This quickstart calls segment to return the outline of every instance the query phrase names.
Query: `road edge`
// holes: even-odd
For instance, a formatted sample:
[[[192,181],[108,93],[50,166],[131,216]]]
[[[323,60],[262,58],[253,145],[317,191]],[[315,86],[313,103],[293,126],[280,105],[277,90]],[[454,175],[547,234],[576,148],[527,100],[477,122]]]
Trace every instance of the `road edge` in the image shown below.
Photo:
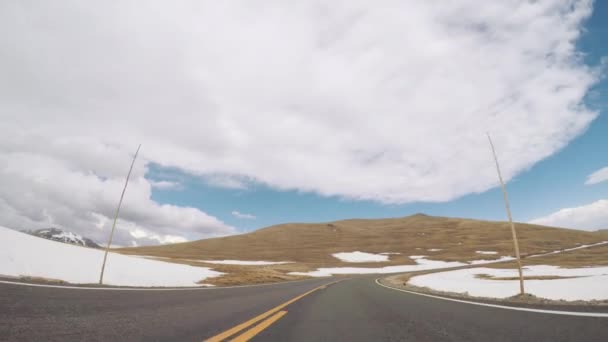
[[[113,286],[104,287],[94,286],[96,287],[84,286],[78,286],[77,284],[69,285],[57,285],[37,283],[33,283],[5,280],[0,280],[0,284],[4,284],[22,286],[53,288],[64,289],[91,290],[104,290],[127,291],[175,291],[198,290],[208,290],[227,289],[238,288],[257,287],[268,286],[292,283],[308,281],[319,278],[310,277],[310,278],[280,282],[256,284],[252,284],[228,286],[205,286],[171,287],[111,287]],[[335,278],[337,277],[326,277],[328,279]]]
[[[510,310],[549,314],[573,316],[608,318],[608,313],[580,312],[572,311],[550,310],[527,308],[523,307],[499,305],[459,299],[450,298],[441,296],[428,294],[406,290],[389,286],[381,283],[380,278],[376,278],[374,282],[378,285],[385,288],[420,296],[428,297],[436,299],[481,306]]]

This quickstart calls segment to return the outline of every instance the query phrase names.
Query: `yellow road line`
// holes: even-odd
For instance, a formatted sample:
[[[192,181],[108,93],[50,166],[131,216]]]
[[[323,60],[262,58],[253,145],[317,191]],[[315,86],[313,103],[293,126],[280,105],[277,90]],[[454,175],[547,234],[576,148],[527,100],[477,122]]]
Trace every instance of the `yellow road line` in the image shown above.
[[[280,311],[275,314],[247,331],[246,332],[231,340],[231,342],[246,342],[255,336],[278,320],[288,312],[286,311]]]
[[[322,289],[332,284],[334,284],[343,280],[339,280],[322,285],[298,296],[263,313],[251,319],[232,328],[210,338],[205,340],[205,342],[219,342],[245,329],[259,321],[267,317],[289,305],[302,298],[320,289]]]

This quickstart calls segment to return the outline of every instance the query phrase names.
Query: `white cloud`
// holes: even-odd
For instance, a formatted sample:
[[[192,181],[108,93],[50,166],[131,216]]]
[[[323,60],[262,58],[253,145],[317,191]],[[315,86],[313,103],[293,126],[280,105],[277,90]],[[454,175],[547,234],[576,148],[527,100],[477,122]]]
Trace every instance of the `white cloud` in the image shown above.
[[[154,188],[164,190],[174,190],[181,189],[181,184],[177,182],[171,181],[167,181],[163,180],[159,181],[150,180],[150,185]]]
[[[102,163],[106,160],[114,160],[118,169],[129,165],[129,154],[105,146],[97,146],[96,151],[100,157],[98,166],[93,159],[91,165],[81,162],[78,167],[70,160],[64,159],[53,153],[53,147],[41,151],[21,152],[3,151],[0,155],[0,217],[4,225],[18,229],[27,229],[57,226],[76,232],[102,243],[107,241],[115,210],[124,182],[124,175],[109,169],[94,175],[90,170],[104,170]],[[151,200],[151,183],[144,177],[145,169],[142,162],[138,162],[135,166],[121,210],[114,242],[118,245],[131,245],[133,240],[137,240],[139,245],[165,243],[197,238],[220,236],[235,233],[234,229],[215,218],[196,209],[171,205],[161,205]]]
[[[604,168],[598,170],[589,175],[585,183],[587,185],[591,185],[599,183],[606,181],[608,181],[608,167],[604,167]]]
[[[485,131],[492,133],[507,180],[563,147],[587,127],[596,115],[580,104],[596,77],[592,69],[584,66],[574,45],[591,10],[591,0],[465,1],[442,3],[441,7],[429,1],[383,2],[354,1],[254,3],[247,1],[179,1],[121,1],[95,6],[77,1],[0,3],[0,223],[27,227],[48,222],[99,232],[99,216],[110,217],[134,146],[142,142],[141,160],[125,205],[125,219],[152,234],[189,238],[233,232],[231,228],[197,209],[160,205],[150,200],[150,182],[143,178],[147,162],[205,177],[224,179],[223,186],[242,188],[249,182],[260,182],[276,189],[289,189],[390,203],[448,200],[497,185]],[[122,237],[127,241],[133,238],[127,231]]]
[[[207,184],[211,186],[216,187],[228,189],[243,190],[247,189],[247,180],[242,177],[232,175],[220,174],[215,174],[213,175],[207,175],[204,177]]]
[[[232,215],[240,219],[256,219],[256,216],[255,216],[251,214],[241,213],[238,211],[232,211]]]
[[[578,207],[564,208],[544,217],[538,218],[530,221],[530,223],[542,225],[585,230],[608,229],[608,200],[598,200],[598,201]]]

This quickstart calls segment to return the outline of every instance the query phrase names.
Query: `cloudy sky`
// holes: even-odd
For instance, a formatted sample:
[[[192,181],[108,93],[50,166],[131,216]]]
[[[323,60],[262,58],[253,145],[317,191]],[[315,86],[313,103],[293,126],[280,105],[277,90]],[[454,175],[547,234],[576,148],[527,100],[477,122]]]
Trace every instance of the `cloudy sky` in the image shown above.
[[[0,225],[25,230],[55,225],[104,242],[134,150],[142,144],[119,220],[116,243],[122,245],[158,244],[233,234],[277,223],[296,221],[324,221],[344,218],[402,216],[421,211],[432,214],[501,220],[505,218],[486,132],[492,134],[513,202],[515,219],[582,229],[608,228],[608,122],[606,104],[606,4],[584,0],[490,1],[255,1],[108,1],[100,3],[64,1],[0,1]]]

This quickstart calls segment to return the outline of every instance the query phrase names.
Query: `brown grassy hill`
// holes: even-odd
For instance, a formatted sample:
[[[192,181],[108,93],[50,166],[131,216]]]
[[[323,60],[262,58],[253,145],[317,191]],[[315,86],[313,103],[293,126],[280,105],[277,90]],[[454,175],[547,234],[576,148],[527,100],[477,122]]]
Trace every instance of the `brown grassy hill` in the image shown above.
[[[355,219],[324,223],[308,224],[304,223],[276,225],[246,234],[167,245],[118,249],[120,253],[153,256],[175,259],[204,259],[221,260],[225,259],[279,261],[294,261],[301,268],[308,269],[321,266],[378,266],[413,263],[409,255],[426,255],[431,259],[453,261],[468,261],[478,259],[492,259],[507,255],[514,255],[510,229],[508,223],[455,218],[434,217],[418,214],[409,217],[385,219]],[[556,228],[519,223],[516,226],[520,242],[520,248],[523,255],[574,247],[578,244],[588,244],[608,240],[608,234]],[[362,264],[344,263],[331,256],[332,253],[359,251],[374,253],[396,252],[402,255],[391,255],[389,262]],[[487,251],[498,251],[497,255],[477,255],[478,250]],[[429,249],[442,249],[436,252]]]

